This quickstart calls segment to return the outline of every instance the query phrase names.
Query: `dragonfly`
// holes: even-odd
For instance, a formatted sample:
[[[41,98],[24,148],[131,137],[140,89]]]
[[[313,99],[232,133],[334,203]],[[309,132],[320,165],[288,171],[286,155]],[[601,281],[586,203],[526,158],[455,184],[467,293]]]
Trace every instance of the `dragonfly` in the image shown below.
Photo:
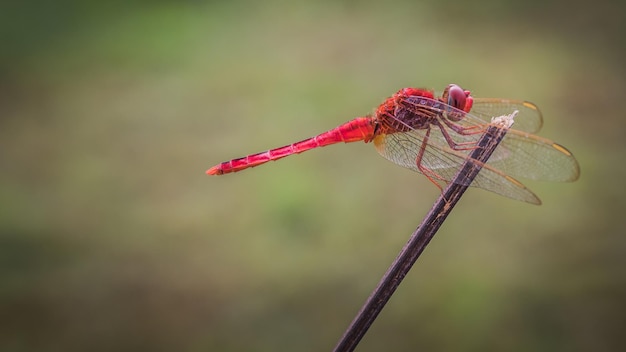
[[[307,139],[281,147],[220,163],[207,170],[207,175],[220,175],[237,172],[292,155],[332,144],[358,142],[373,143],[379,153],[385,158],[398,165],[423,174],[441,190],[450,182],[468,182],[470,186],[487,190],[503,196],[533,204],[541,204],[540,199],[517,178],[548,181],[569,182],[577,180],[580,172],[579,164],[571,152],[563,146],[545,138],[534,135],[541,129],[543,122],[542,114],[535,104],[527,101],[491,98],[475,98],[466,90],[455,84],[449,84],[440,95],[426,88],[403,88],[387,99],[370,115],[355,118],[337,127]],[[478,147],[477,143],[490,124],[491,118],[512,113],[516,112],[515,123],[488,161],[479,165],[483,168],[475,179],[466,181],[454,179],[455,174],[469,158],[470,152]]]

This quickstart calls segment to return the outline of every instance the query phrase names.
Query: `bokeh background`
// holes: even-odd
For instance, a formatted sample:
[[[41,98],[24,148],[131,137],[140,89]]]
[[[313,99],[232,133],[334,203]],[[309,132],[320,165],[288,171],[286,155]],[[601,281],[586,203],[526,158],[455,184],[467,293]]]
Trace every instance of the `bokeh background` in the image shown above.
[[[624,5],[610,0],[586,1],[286,1],[2,2],[0,13],[0,351],[330,351],[439,192],[421,176],[387,162],[371,146],[359,143],[328,147],[234,175],[207,177],[203,171],[219,162],[297,141],[369,112],[400,87],[417,86],[441,90],[452,81],[472,91],[474,96],[519,98],[535,102],[545,113],[542,134],[570,148],[581,162],[581,180],[570,184],[526,183],[544,200],[542,207],[521,203],[479,190],[469,190],[363,340],[358,351],[623,351],[626,324],[625,181],[626,13]]]

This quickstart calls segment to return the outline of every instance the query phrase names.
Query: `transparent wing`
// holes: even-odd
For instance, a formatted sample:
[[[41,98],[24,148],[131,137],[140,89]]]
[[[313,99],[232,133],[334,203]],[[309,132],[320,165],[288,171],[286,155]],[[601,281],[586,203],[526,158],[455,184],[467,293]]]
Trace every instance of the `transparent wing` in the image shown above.
[[[525,101],[490,98],[474,98],[473,106],[470,113],[484,122],[490,122],[492,117],[507,115],[516,110],[519,111],[515,118],[515,129],[522,131],[533,133],[537,133],[541,128],[543,124],[543,119],[542,114],[535,104]]]
[[[527,178],[535,180],[565,182],[575,181],[579,176],[579,165],[571,152],[564,147],[550,140],[516,130],[510,129],[496,151],[495,157],[490,159],[487,164],[510,175]]]
[[[482,111],[490,111],[495,115],[488,117],[486,115],[478,117],[473,113],[466,113],[436,100],[422,97],[417,98],[409,97],[406,102],[415,105],[416,110],[427,108],[439,116],[440,125],[444,128],[456,143],[464,143],[471,146],[478,141],[492,117],[510,114],[515,110],[506,111],[504,106],[515,108],[524,108],[521,118],[519,111],[516,116],[512,127],[486,164],[501,173],[510,176],[549,181],[559,181],[563,182],[576,180],[579,175],[579,166],[573,155],[564,147],[550,140],[539,137],[523,130],[518,130],[519,126],[527,130],[541,127],[541,114],[532,104],[525,102],[517,102],[504,104],[484,103],[479,103],[478,107],[492,107]],[[438,126],[432,124],[430,142],[441,149],[451,149]],[[440,160],[428,160],[422,161],[432,169],[450,169],[455,172],[458,167],[458,163],[449,163],[446,159]],[[458,133],[444,123],[446,116],[462,117],[457,122],[447,121],[471,132],[465,133]],[[425,131],[413,130],[412,134],[423,135]],[[432,159],[440,159],[440,154],[433,154]],[[469,152],[461,152],[463,156]]]
[[[463,164],[467,160],[469,151],[455,151],[448,146],[440,131],[433,129],[425,146],[424,154],[421,161],[423,166],[433,171],[440,182],[449,183]],[[417,158],[424,141],[424,130],[414,130],[409,132],[380,135],[374,139],[375,146],[380,154],[387,159],[401,166],[421,173],[417,165]],[[511,177],[488,165],[483,165],[483,169],[469,186],[481,188],[510,198],[536,204],[541,203],[537,196],[520,182]]]

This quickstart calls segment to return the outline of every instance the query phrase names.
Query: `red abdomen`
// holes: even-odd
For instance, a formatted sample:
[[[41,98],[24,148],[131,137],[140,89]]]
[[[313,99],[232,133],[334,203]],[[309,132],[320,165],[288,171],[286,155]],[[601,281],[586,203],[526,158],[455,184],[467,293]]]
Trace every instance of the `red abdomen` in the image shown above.
[[[239,171],[256,166],[294,154],[297,154],[312,149],[342,142],[348,143],[352,142],[361,141],[370,142],[374,137],[374,119],[370,117],[361,117],[352,120],[331,130],[293,144],[274,149],[221,163],[207,170],[207,175],[220,175]]]

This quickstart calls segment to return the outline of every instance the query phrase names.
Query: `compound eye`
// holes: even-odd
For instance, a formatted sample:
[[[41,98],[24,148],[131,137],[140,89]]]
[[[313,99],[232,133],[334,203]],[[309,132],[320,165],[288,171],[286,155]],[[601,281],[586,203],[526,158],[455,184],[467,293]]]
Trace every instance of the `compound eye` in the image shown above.
[[[447,104],[451,106],[460,110],[464,110],[466,103],[466,92],[462,88],[455,84],[451,84],[448,88],[448,99]]]

